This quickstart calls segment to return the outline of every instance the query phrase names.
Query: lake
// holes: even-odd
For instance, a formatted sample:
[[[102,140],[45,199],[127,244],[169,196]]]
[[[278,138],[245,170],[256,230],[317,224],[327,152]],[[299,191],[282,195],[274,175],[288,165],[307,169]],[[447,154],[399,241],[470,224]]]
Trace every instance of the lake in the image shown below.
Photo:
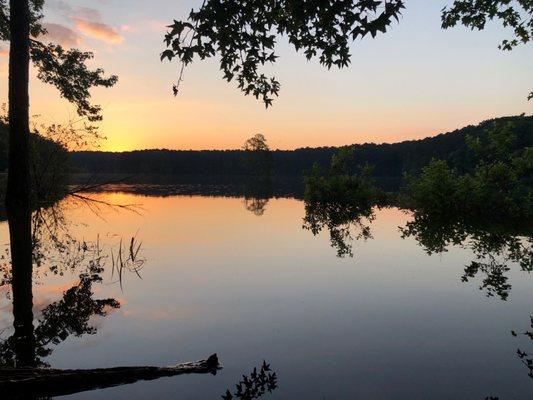
[[[219,399],[229,389],[232,393],[239,380],[266,361],[277,375],[277,388],[264,399],[482,399],[492,395],[504,399],[533,399],[533,382],[516,349],[532,350],[533,342],[520,333],[530,330],[530,317],[533,313],[533,278],[515,262],[506,262],[505,278],[504,295],[484,282],[483,270],[465,279],[465,268],[478,257],[467,243],[449,245],[444,252],[429,254],[414,236],[403,237],[400,228],[412,219],[411,213],[395,208],[374,209],[374,221],[367,221],[371,236],[349,242],[353,257],[338,257],[326,228],[316,235],[304,228],[305,202],[296,198],[247,199],[218,191],[186,195],[146,185],[116,186],[114,190],[88,194],[99,202],[88,204],[67,199],[58,205],[63,232],[57,236],[79,243],[98,243],[103,259],[102,281],[92,283],[93,299],[115,298],[120,307],[106,306],[105,315],[92,315],[88,322],[93,330],[77,337],[74,333],[58,343],[46,344],[53,351],[41,360],[54,368],[92,368],[131,365],[167,365],[204,358],[216,352],[223,367],[216,375],[177,376],[70,395],[66,399]],[[64,292],[79,282],[80,269],[74,262],[62,269],[65,252],[51,250],[34,276],[33,301],[36,321],[48,305],[61,299]],[[0,328],[2,340],[13,334],[9,286],[3,285],[1,301]],[[112,260],[119,254],[122,240],[125,259],[133,236],[135,248],[140,244],[134,267],[120,271]],[[1,244],[8,246],[7,222],[0,223]],[[103,203],[129,205],[126,209],[109,206]]]

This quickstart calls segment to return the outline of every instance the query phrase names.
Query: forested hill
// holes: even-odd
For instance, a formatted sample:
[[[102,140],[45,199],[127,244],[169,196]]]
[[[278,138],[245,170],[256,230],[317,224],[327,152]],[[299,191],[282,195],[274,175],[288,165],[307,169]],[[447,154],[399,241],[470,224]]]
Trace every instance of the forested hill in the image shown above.
[[[472,156],[465,143],[465,135],[481,136],[486,135],[487,129],[495,122],[514,122],[517,139],[516,147],[533,146],[533,116],[514,116],[485,121],[475,126],[469,126],[458,130],[419,140],[413,140],[390,144],[362,144],[354,146],[354,156],[359,164],[369,164],[374,166],[374,176],[379,177],[400,177],[403,171],[416,172],[434,157],[448,160],[454,166],[461,170],[468,170],[472,164]],[[210,151],[141,150],[128,152],[100,152],[88,151],[71,153],[71,167],[74,172],[97,173],[150,174],[223,175],[247,174],[243,160],[244,152],[240,150]],[[323,147],[319,148],[302,148],[291,151],[281,150],[272,151],[274,171],[278,175],[300,175],[305,171],[310,169],[315,162],[324,165],[328,164],[332,155],[339,150],[335,147]]]

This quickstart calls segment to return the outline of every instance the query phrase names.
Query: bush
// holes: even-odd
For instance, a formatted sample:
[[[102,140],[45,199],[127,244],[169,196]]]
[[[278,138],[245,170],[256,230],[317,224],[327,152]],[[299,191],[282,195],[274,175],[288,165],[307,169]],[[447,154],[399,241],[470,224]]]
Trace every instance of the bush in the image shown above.
[[[439,216],[461,217],[466,216],[484,217],[496,221],[516,221],[527,224],[531,223],[533,202],[533,196],[531,188],[531,179],[533,168],[533,149],[529,147],[514,150],[514,137],[512,123],[503,124],[495,124],[483,139],[467,137],[468,146],[476,157],[476,163],[472,172],[460,175],[443,160],[433,159],[428,166],[424,167],[418,177],[406,176],[406,194],[403,199],[405,205],[419,212]]]

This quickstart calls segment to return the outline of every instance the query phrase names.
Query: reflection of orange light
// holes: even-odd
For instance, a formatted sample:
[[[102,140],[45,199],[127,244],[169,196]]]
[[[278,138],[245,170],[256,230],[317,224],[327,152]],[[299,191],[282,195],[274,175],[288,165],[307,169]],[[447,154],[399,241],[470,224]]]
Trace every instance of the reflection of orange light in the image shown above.
[[[405,222],[410,219],[410,214],[405,212],[406,211],[396,208],[384,208],[380,210],[375,209],[377,217],[371,224],[371,228],[374,238],[379,236],[382,240],[385,237],[395,240],[397,239],[399,227],[405,225]],[[396,228],[398,229],[391,229],[391,227]]]
[[[135,200],[132,196],[125,193],[117,192],[112,192],[110,193],[100,194],[98,195],[101,200],[111,204],[129,205],[136,204]]]
[[[142,257],[148,260],[141,273],[143,280],[138,280],[134,273],[126,277],[128,305],[118,310],[119,315],[136,320],[174,320],[184,318],[194,318],[209,311],[207,305],[195,302],[182,306],[166,301],[168,293],[174,293],[176,284],[199,288],[207,282],[217,286],[220,279],[230,279],[238,273],[244,280],[251,269],[268,279],[280,279],[275,269],[283,270],[285,255],[304,253],[317,244],[319,239],[301,228],[305,211],[303,202],[293,199],[273,199],[268,202],[265,214],[259,219],[246,209],[242,198],[217,198],[194,196],[150,197],[116,192],[91,195],[111,204],[138,204],[142,206],[141,215],[102,206],[99,212],[100,218],[83,207],[65,207],[66,216],[71,228],[72,237],[95,241],[98,236],[101,245],[107,253],[111,246],[118,246],[120,239],[127,246],[131,237],[135,235],[142,244]],[[375,241],[357,242],[359,249],[376,249],[381,255],[381,249],[404,245],[399,239],[398,227],[404,225],[409,216],[397,209],[375,210],[376,218],[370,225]],[[74,274],[67,277],[48,276],[41,279],[42,285],[35,286],[34,291],[36,310],[60,299],[63,293],[78,282]],[[96,298],[115,298],[120,296],[120,288],[115,275],[113,284],[109,284],[111,263],[107,261],[104,275],[104,283],[92,286]],[[156,300],[146,302],[144,296],[156,289]],[[327,232],[323,232],[322,245],[327,246]],[[0,226],[2,235],[7,232],[7,225]],[[117,301],[123,306],[126,299],[118,297]],[[164,299],[165,306],[161,307],[158,299]],[[270,259],[280,261],[270,265]]]

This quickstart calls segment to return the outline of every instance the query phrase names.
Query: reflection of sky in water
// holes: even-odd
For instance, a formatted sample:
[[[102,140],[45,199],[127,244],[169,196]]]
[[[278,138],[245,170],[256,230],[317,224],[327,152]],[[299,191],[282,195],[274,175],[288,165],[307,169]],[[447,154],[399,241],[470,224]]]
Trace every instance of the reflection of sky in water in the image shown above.
[[[518,343],[509,330],[527,328],[533,297],[530,276],[513,267],[508,274],[512,289],[508,302],[488,298],[477,288],[479,281],[460,283],[464,267],[474,258],[469,250],[454,248],[442,255],[427,256],[413,239],[401,240],[398,229],[408,217],[396,209],[378,211],[372,227],[373,240],[354,244],[354,258],[338,259],[330,246],[327,231],[316,237],[301,228],[304,208],[300,201],[285,199],[271,200],[260,218],[245,209],[242,199],[195,197],[148,197],[120,194],[101,194],[107,201],[143,205],[143,215],[102,209],[102,219],[79,207],[66,211],[75,237],[94,241],[98,233],[102,243],[118,243],[117,232],[128,238],[138,232],[148,262],[142,272],[142,281],[133,274],[126,275],[123,294],[117,284],[110,284],[110,271],[104,273],[104,285],[95,285],[95,298],[116,297],[123,306],[105,319],[93,320],[99,328],[98,335],[72,338],[61,344],[47,361],[57,368],[88,368],[118,365],[163,365],[202,358],[217,351],[224,367],[219,375],[169,378],[72,396],[77,399],[217,398],[265,358],[278,374],[280,387],[271,398],[474,399],[496,394],[506,399],[527,399],[533,392],[533,384],[515,354]],[[57,299],[75,276],[45,278],[34,290],[36,308]],[[2,298],[2,325],[11,307]],[[6,223],[1,226],[1,240],[6,243]]]

